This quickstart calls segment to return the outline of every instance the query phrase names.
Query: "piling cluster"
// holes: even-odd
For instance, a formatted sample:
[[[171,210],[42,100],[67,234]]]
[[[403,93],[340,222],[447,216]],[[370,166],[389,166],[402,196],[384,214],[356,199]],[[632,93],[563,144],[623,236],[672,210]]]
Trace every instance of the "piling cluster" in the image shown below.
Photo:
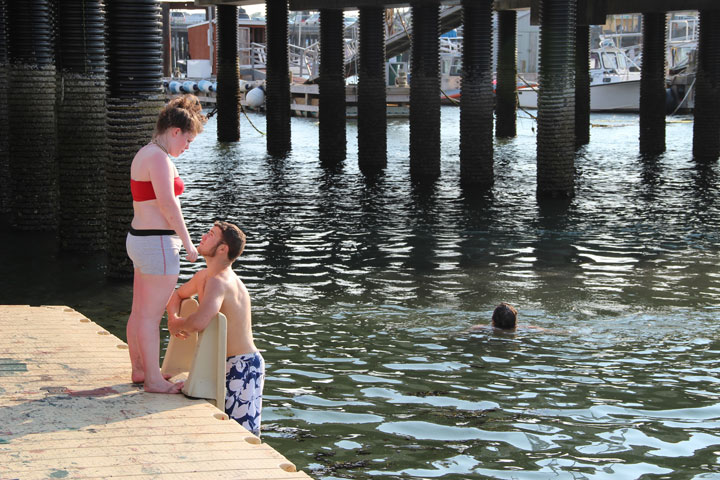
[[[55,35],[53,27],[52,7],[49,0],[28,0],[21,2],[13,1],[7,2],[7,12],[12,21],[5,24],[8,31],[8,52],[9,56],[8,89],[13,95],[8,95],[9,141],[9,167],[11,182],[13,220],[17,228],[23,230],[56,230],[58,223],[58,169],[56,159],[56,148],[57,144],[55,103],[56,94]]]
[[[0,216],[6,217],[10,215],[11,209],[10,203],[11,195],[10,175],[9,166],[9,144],[8,137],[9,133],[8,116],[8,56],[6,24],[7,13],[6,0],[0,0]]]
[[[105,17],[104,6],[100,0],[66,0],[58,12],[59,28],[58,45],[57,110],[59,183],[61,214],[59,229],[62,246],[68,250],[99,250],[105,247],[106,235],[105,202],[106,198],[105,161],[107,154],[105,56]]]
[[[113,277],[129,277],[132,273],[132,265],[125,251],[125,238],[132,219],[132,197],[130,191],[130,166],[135,153],[149,141],[153,133],[158,113],[164,105],[162,94],[162,45],[160,8],[157,0],[113,0],[107,3],[108,55],[108,103],[107,107],[108,151],[106,172],[107,182],[107,219],[109,275]]]
[[[135,153],[151,139],[157,116],[164,103],[162,87],[163,53],[161,10],[159,0],[0,0],[0,214],[21,230],[59,231],[62,248],[73,250],[108,249],[110,277],[129,277],[133,269],[123,246],[132,215],[129,168]],[[573,195],[576,147],[589,142],[590,79],[588,73],[589,33],[588,16],[598,5],[570,0],[534,0],[530,3],[541,24],[537,146],[537,195],[564,198]],[[489,188],[493,181],[493,102],[496,116],[496,137],[516,136],[517,17],[515,0],[462,0],[464,39],[460,126],[460,171],[462,184]],[[410,135],[410,173],[414,180],[433,182],[440,174],[440,77],[439,64],[440,0],[411,0],[411,42]],[[358,74],[358,162],[363,173],[379,173],[387,164],[385,11],[382,4],[360,6],[360,52]],[[339,165],[346,154],[343,4],[321,8],[320,129],[320,161],[327,165]],[[268,154],[283,156],[291,149],[287,0],[266,0],[267,36],[266,106]],[[693,152],[697,160],[716,160],[720,154],[720,10],[701,10]],[[640,109],[640,152],[657,156],[665,150],[664,85],[666,14],[654,11],[643,13],[644,33]],[[237,7],[218,5],[218,140],[239,140],[239,83]],[[492,99],[492,7],[498,8],[497,90]]]

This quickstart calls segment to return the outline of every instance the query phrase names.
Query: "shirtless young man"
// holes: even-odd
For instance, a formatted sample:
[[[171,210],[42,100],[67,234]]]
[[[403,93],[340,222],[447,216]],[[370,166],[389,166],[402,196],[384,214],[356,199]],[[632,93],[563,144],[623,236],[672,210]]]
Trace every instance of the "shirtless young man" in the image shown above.
[[[225,222],[216,222],[212,228],[205,234],[197,248],[199,254],[205,258],[207,267],[194,275],[191,280],[176,289],[167,305],[169,333],[179,338],[187,338],[189,332],[203,331],[218,312],[222,312],[227,318],[226,400],[225,409],[227,414],[255,435],[260,435],[260,427],[265,369],[264,359],[254,344],[251,323],[251,302],[249,294],[243,283],[232,270],[232,263],[243,251],[246,239],[244,233],[235,225]],[[199,309],[187,318],[178,317],[181,300],[198,294]]]

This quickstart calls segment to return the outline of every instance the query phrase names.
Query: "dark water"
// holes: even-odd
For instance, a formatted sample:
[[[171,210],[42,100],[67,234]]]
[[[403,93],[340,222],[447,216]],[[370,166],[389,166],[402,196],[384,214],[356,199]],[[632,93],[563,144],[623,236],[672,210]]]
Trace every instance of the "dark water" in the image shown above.
[[[339,172],[327,172],[317,164],[317,121],[293,118],[293,154],[284,160],[265,157],[265,140],[243,120],[242,141],[235,146],[216,143],[214,120],[176,164],[187,185],[183,208],[195,240],[216,218],[237,222],[248,234],[248,248],[235,268],[253,294],[256,337],[268,364],[262,438],[316,478],[499,478],[554,479],[677,478],[720,479],[720,333],[719,216],[718,164],[698,165],[691,160],[692,123],[674,120],[667,125],[668,153],[650,160],[637,155],[638,117],[634,115],[593,115],[592,143],[577,156],[577,195],[572,201],[538,204],[535,195],[535,139],[532,120],[520,120],[518,138],[496,144],[496,184],[491,193],[464,191],[458,187],[458,109],[443,109],[442,178],[431,188],[418,188],[409,183],[408,121],[389,123],[389,166],[384,176],[369,182],[357,171],[355,123],[348,125],[348,160]],[[5,249],[0,294],[1,303],[68,304],[122,336],[132,297],[129,284],[104,281],[104,257],[59,254],[52,239],[4,232],[0,237]],[[503,300],[518,306],[522,324],[540,327],[503,335],[470,326],[487,325],[493,306]],[[186,280],[200,265],[184,264],[181,277]],[[264,116],[251,117],[264,130]]]

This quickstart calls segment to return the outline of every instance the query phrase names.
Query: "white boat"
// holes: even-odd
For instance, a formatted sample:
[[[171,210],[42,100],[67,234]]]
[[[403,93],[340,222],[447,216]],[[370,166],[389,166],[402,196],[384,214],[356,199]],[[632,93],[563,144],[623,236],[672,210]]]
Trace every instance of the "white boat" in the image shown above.
[[[640,67],[626,56],[623,51],[611,46],[607,46],[597,49],[590,50],[590,111],[597,111],[634,112],[639,111],[640,87]],[[523,108],[536,109],[538,92],[536,88],[525,86],[517,89],[519,106]]]

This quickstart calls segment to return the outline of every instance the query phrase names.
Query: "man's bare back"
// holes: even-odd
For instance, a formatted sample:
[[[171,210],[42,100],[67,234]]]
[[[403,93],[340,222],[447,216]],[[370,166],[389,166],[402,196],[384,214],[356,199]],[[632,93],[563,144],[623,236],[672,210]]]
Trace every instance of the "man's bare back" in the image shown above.
[[[231,268],[232,263],[227,256],[227,249],[219,229],[216,225],[204,236],[197,250],[206,260],[207,268],[199,271],[186,283],[177,289],[168,303],[168,327],[172,335],[184,337],[191,332],[204,330],[219,311],[227,317],[227,356],[232,356],[257,352],[252,333],[251,312],[251,303],[250,296],[244,284]],[[186,318],[177,317],[181,300],[198,295],[199,306],[198,310]]]
[[[231,269],[224,269],[212,276],[208,276],[208,269],[203,269],[195,274],[198,283],[197,288],[198,300],[201,306],[205,299],[206,286],[209,282],[211,295],[216,295],[220,290],[222,299],[219,311],[227,317],[227,356],[231,356],[250,353],[257,350],[254,344],[251,321],[251,302],[249,294],[244,284]]]
[[[251,303],[248,291],[232,269],[232,263],[242,253],[245,243],[245,234],[236,226],[227,222],[217,222],[203,237],[197,248],[206,261],[208,267],[198,272],[186,283],[175,290],[168,304],[168,327],[171,334],[183,338],[190,332],[204,330],[220,311],[227,319],[227,356],[225,363],[226,396],[225,401],[225,412],[253,434],[260,435],[262,404],[262,394],[265,376],[265,362],[253,341],[251,321]],[[181,300],[198,294],[199,308],[186,318],[177,317]]]

